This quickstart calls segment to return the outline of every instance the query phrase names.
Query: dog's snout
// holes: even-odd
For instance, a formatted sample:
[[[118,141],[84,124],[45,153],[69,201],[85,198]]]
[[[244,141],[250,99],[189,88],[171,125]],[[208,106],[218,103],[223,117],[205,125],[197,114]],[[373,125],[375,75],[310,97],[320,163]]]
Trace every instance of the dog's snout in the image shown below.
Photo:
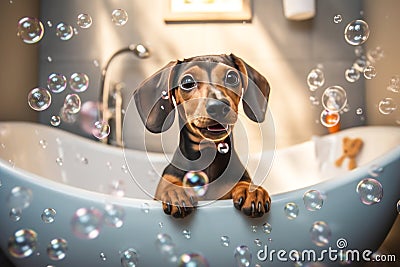
[[[230,105],[229,101],[226,99],[219,100],[215,99],[208,99],[206,105],[206,110],[209,116],[210,115],[213,119],[217,119],[216,120],[225,118],[228,114],[231,108]]]

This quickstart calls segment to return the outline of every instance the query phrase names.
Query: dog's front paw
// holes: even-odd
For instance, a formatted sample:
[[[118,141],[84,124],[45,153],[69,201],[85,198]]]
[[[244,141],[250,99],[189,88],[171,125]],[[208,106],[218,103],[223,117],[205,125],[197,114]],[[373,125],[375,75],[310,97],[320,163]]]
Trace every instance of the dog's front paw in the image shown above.
[[[163,209],[165,213],[172,216],[176,218],[183,218],[190,214],[196,208],[197,202],[197,198],[186,190],[179,186],[175,185],[171,188],[169,188],[163,192],[160,198],[163,204]]]
[[[234,204],[235,208],[242,211],[246,215],[250,217],[261,217],[270,210],[271,202],[270,196],[267,191],[263,188],[259,186],[259,187],[250,188],[250,182],[240,182],[232,189],[232,197]]]

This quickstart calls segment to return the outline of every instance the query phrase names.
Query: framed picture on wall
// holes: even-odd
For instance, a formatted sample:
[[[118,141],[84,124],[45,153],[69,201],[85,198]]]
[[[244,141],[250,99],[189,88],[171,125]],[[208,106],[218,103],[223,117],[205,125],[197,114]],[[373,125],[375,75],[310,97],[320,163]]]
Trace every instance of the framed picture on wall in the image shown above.
[[[250,21],[252,17],[251,0],[165,0],[166,3],[164,20],[167,22],[188,22],[223,21]]]

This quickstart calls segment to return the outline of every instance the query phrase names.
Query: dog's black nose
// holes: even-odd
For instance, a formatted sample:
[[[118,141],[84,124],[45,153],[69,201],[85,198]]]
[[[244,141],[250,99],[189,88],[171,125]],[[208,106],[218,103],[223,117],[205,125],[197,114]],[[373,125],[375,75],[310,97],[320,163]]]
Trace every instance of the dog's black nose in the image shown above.
[[[208,99],[206,105],[206,110],[207,112],[213,119],[218,120],[223,119],[226,117],[230,110],[230,104],[228,100],[226,99],[219,100],[215,99]]]

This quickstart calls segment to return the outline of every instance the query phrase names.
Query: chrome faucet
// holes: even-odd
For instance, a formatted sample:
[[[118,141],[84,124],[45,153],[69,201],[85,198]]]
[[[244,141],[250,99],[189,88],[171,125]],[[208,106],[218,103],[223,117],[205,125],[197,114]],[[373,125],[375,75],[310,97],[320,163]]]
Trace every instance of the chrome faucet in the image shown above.
[[[122,83],[118,83],[112,86],[112,89],[110,89],[110,84],[106,82],[106,78],[108,69],[113,59],[119,55],[126,53],[133,53],[137,57],[141,59],[146,58],[150,56],[149,50],[144,46],[140,44],[136,45],[131,45],[116,52],[111,57],[107,62],[105,67],[102,71],[101,75],[100,108],[100,119],[110,125],[111,130],[110,135],[100,140],[104,143],[115,145],[121,147],[123,146],[122,135],[123,113],[123,103],[122,92],[125,85]]]

